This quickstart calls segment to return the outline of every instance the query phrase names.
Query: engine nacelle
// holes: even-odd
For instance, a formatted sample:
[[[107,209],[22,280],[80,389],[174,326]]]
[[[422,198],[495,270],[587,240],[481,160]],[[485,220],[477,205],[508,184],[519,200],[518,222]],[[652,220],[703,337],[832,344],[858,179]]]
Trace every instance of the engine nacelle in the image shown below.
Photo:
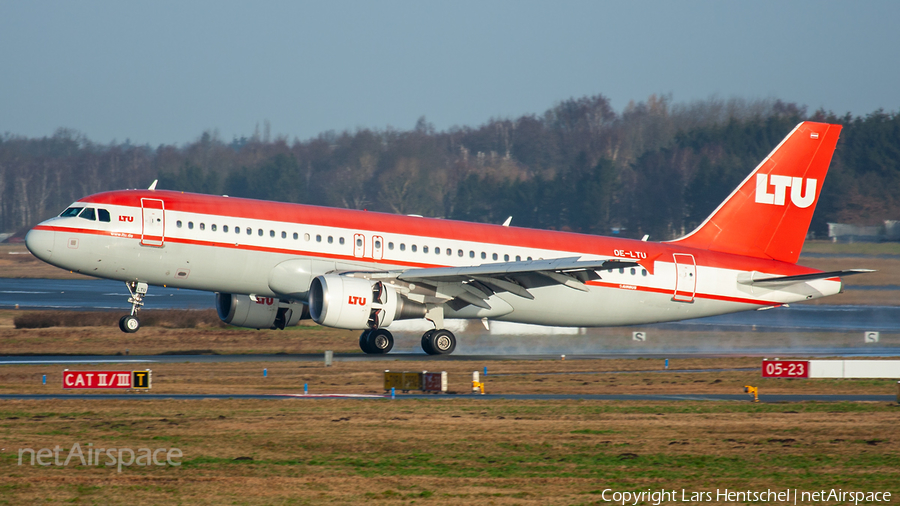
[[[424,317],[426,310],[425,305],[408,300],[399,294],[395,288],[382,282],[333,274],[317,276],[311,283],[309,295],[309,307],[310,315],[315,322],[330,327],[358,330],[379,328],[389,326],[394,320]]]
[[[221,320],[231,325],[242,327],[260,329],[283,329],[288,326],[295,326],[305,315],[306,306],[300,303],[282,301],[277,298],[255,296],[253,301],[250,296],[224,293],[216,293],[216,305],[218,314]]]

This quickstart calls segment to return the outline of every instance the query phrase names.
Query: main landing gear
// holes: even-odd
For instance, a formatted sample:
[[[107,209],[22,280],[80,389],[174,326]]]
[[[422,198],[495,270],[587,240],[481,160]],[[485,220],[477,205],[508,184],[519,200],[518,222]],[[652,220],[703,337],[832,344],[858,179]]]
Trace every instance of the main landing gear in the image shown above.
[[[385,329],[381,328],[363,331],[359,339],[359,344],[362,351],[368,354],[386,354],[393,348],[394,340],[392,333]]]
[[[137,313],[143,305],[143,298],[146,294],[148,290],[148,284],[140,282],[131,281],[125,283],[131,295],[127,302],[132,304],[131,313],[122,317],[119,321],[119,328],[126,333],[133,333],[138,331],[140,327],[140,322],[137,317]]]
[[[422,337],[421,344],[424,351],[430,355],[443,355],[453,353],[456,347],[456,339],[454,335],[451,331],[444,329],[436,329],[425,332]]]

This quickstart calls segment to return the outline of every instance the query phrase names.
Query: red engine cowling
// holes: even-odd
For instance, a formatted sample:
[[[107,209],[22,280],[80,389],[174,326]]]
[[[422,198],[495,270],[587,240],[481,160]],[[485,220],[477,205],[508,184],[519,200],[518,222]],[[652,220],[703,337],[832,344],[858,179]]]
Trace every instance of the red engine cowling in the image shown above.
[[[218,314],[221,320],[231,325],[242,327],[260,329],[283,329],[288,326],[296,325],[306,313],[306,306],[300,303],[284,301],[277,298],[255,296],[253,301],[250,296],[224,293],[216,293],[217,300],[216,305]]]
[[[312,319],[322,325],[331,327],[358,330],[385,327],[391,324],[394,320],[424,317],[426,309],[423,304],[413,302],[401,296],[393,287],[382,282],[333,274],[317,276],[311,283],[309,295],[309,308]]]

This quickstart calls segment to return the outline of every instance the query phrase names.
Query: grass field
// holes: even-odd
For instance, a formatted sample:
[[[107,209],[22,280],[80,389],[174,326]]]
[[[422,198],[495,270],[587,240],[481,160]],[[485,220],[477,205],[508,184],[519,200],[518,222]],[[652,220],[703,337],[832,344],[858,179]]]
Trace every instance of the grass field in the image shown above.
[[[145,401],[77,401],[5,402],[0,410],[0,504],[63,503],[92,504],[353,504],[602,504],[602,489],[621,491],[672,489],[691,491],[791,489],[808,490],[832,489],[900,492],[900,464],[895,424],[900,407],[889,404],[766,404],[694,402],[644,403],[624,402],[486,401],[460,397],[442,400]],[[84,466],[75,460],[68,466],[17,465],[18,448],[64,448],[63,459],[75,442],[86,448],[179,448],[181,466],[124,467]]]

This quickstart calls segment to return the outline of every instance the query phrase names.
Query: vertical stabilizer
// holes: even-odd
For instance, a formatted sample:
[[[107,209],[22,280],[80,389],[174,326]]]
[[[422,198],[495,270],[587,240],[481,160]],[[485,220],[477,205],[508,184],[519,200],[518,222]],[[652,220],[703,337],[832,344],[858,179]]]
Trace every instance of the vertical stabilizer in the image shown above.
[[[785,262],[796,263],[803,245],[841,129],[840,125],[810,122],[803,122],[796,127],[756,168],[720,206],[693,232],[672,242],[685,246],[761,258],[769,258]]]

